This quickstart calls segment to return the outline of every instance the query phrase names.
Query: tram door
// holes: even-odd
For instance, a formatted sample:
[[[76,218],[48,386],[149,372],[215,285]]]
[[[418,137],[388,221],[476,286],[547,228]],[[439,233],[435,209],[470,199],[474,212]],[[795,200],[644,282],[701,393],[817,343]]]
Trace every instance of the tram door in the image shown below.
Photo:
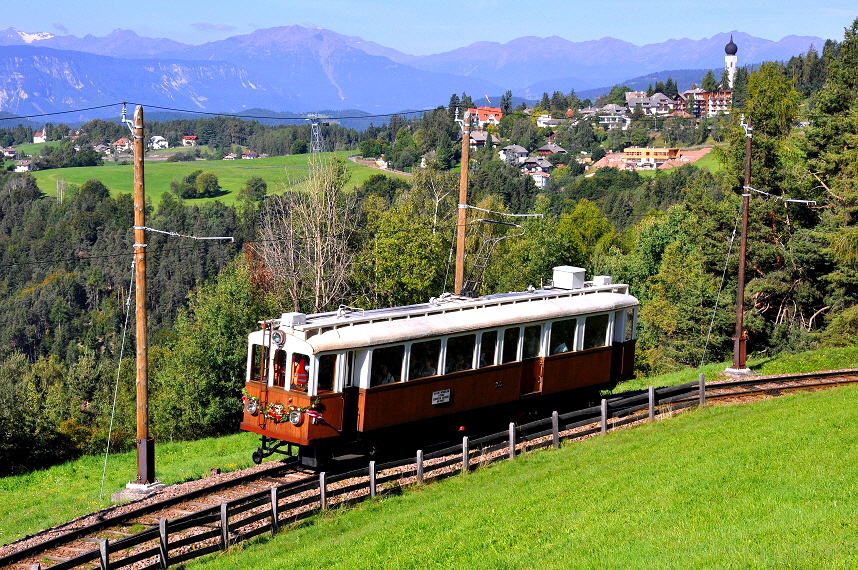
[[[522,342],[522,357],[520,395],[523,395],[542,392],[542,385],[544,366],[544,360],[540,355],[540,350],[542,335],[542,325],[533,325],[524,327]]]
[[[341,356],[342,364],[342,372],[343,383],[342,387],[343,399],[343,415],[342,432],[350,434],[356,431],[358,418],[358,390],[354,376],[355,372],[354,363],[355,358],[354,351],[350,351]]]

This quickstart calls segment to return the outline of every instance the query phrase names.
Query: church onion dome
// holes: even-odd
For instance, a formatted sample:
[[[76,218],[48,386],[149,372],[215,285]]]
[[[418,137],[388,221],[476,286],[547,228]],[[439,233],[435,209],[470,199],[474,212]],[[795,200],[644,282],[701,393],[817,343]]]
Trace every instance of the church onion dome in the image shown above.
[[[738,49],[737,45],[733,42],[733,38],[731,33],[730,42],[725,46],[725,50],[726,54],[731,56],[736,55]]]

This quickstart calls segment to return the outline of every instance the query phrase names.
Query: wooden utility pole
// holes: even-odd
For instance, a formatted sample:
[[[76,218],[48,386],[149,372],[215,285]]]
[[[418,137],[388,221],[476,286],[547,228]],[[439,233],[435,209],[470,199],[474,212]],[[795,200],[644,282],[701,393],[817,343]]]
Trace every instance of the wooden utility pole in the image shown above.
[[[454,290],[455,295],[461,295],[464,282],[464,267],[466,224],[466,212],[468,181],[469,159],[469,151],[470,113],[466,109],[463,118],[462,153],[458,207],[457,239]]]
[[[736,312],[736,322],[734,336],[734,348],[733,371],[747,371],[746,360],[746,348],[747,338],[743,326],[745,275],[750,191],[751,157],[751,149],[752,129],[750,118],[747,124],[743,124],[746,135],[745,173],[742,200],[742,226],[740,242]]]
[[[138,105],[135,110],[133,125],[134,163],[134,231],[136,307],[136,402],[137,424],[136,434],[137,454],[137,475],[136,484],[148,485],[156,482],[155,469],[154,440],[149,435],[148,394],[148,343],[146,297],[146,257],[144,167],[143,163],[144,145],[143,108]]]

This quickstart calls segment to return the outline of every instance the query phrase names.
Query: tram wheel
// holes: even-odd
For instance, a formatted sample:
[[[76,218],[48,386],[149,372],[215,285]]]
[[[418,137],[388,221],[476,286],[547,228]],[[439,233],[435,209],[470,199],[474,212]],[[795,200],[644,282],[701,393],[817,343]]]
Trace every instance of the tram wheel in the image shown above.
[[[262,463],[263,457],[262,450],[258,450],[254,452],[253,453],[251,457],[253,462],[258,465]]]

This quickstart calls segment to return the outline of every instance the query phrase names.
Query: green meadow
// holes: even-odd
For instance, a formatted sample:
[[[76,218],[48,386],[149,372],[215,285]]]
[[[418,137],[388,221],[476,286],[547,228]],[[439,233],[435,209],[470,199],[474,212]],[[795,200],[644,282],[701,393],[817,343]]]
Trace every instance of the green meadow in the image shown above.
[[[157,203],[164,192],[169,190],[171,180],[180,180],[195,170],[215,173],[225,194],[215,198],[204,198],[190,202],[219,200],[226,204],[232,204],[248,178],[258,175],[268,183],[269,193],[281,193],[285,188],[299,183],[307,178],[309,154],[248,160],[199,160],[192,162],[144,162],[145,189],[147,197]],[[57,182],[62,179],[67,183],[80,185],[90,179],[98,179],[114,193],[133,193],[133,164],[106,162],[104,166],[53,169],[33,172],[39,187],[46,195],[55,196],[57,191]],[[380,171],[348,161],[349,150],[332,153],[326,153],[322,156],[337,156],[345,160],[351,176],[348,186],[358,186],[372,175]]]
[[[858,463],[854,460],[858,430],[854,407],[858,385],[824,391],[792,395],[751,404],[708,407],[657,422],[562,446],[560,450],[539,451],[472,473],[343,510],[327,513],[286,529],[273,538],[267,536],[188,564],[187,568],[222,569],[251,568],[510,569],[580,568],[584,569],[673,568],[856,568],[858,561]]]
[[[833,394],[847,394],[847,401],[857,395],[854,390],[845,388],[829,392],[795,396],[794,400],[778,399],[760,405],[773,407],[768,417],[772,419],[772,426],[767,425],[768,418],[735,428],[720,428],[723,418],[735,413],[738,422],[750,415],[757,406],[718,407],[687,415],[711,419],[697,420],[687,419],[683,416],[642,429],[634,429],[590,442],[570,444],[563,451],[578,462],[571,466],[551,468],[567,474],[551,484],[562,490],[570,486],[569,473],[575,473],[574,482],[584,477],[577,470],[589,477],[598,472],[612,474],[612,478],[598,489],[582,490],[580,501],[592,503],[587,509],[593,510],[592,517],[598,508],[617,509],[610,494],[628,492],[642,476],[641,468],[651,476],[662,469],[676,477],[681,476],[681,469],[667,465],[678,454],[665,451],[674,445],[669,426],[679,425],[679,430],[686,438],[701,439],[714,430],[724,440],[721,449],[709,449],[706,453],[727,453],[736,439],[741,440],[746,437],[753,442],[774,430],[782,430],[791,439],[807,438],[811,444],[817,436],[816,432],[802,434],[799,430],[809,429],[813,423],[840,428],[842,423],[857,433],[842,432],[834,449],[818,449],[826,457],[836,453],[851,457],[854,451],[850,449],[858,439],[858,422],[854,421],[854,406],[838,409],[843,400]],[[0,478],[0,544],[6,544],[43,529],[109,505],[110,493],[122,488],[136,473],[136,455],[133,451],[109,456],[103,497],[99,499],[104,456],[88,456],[60,465],[22,475]],[[168,484],[181,482],[206,476],[213,467],[227,471],[251,466],[250,455],[259,442],[254,434],[242,433],[228,436],[187,442],[157,442],[156,471],[159,479]],[[755,370],[768,374],[849,368],[858,360],[858,347],[815,351],[749,362]],[[517,474],[510,480],[482,483],[494,473],[511,468],[498,466],[475,475],[474,484],[481,487],[497,487],[516,497],[527,497],[527,492],[515,488],[531,475]],[[634,389],[640,387],[673,385],[696,379],[696,370],[656,377],[644,378],[620,386],[616,391]],[[790,401],[789,407],[804,406],[803,401],[811,402],[805,414],[817,414],[807,425],[780,427],[775,418],[786,413],[779,407],[781,401]],[[393,521],[418,515],[414,512],[395,513],[402,507],[395,504],[404,499],[391,499],[363,507],[368,513],[376,513],[381,509],[392,509],[387,515]],[[780,465],[798,457],[792,447],[768,450]],[[355,532],[379,539],[371,521],[366,521],[355,527]],[[642,450],[624,460],[623,453],[612,451],[610,442],[622,440],[624,450]],[[545,453],[528,456],[549,468],[557,454]],[[525,502],[513,506],[534,519],[539,519],[534,506]],[[728,364],[719,362],[703,370],[711,380]],[[320,517],[309,526],[315,528],[321,523],[338,525],[358,523],[329,521],[324,517]],[[641,463],[626,478],[620,477],[621,466],[634,466],[636,461]],[[658,510],[658,502],[668,500],[661,496],[653,496],[654,505],[645,508]],[[696,502],[687,503],[689,518],[700,516],[692,511]],[[702,457],[703,451],[690,449],[689,457]],[[580,457],[577,449],[588,449],[593,445],[598,447]],[[481,493],[489,493],[484,488],[472,498],[462,501],[478,501]],[[681,482],[664,480],[663,485],[679,487]],[[614,459],[601,461],[598,456],[608,452]],[[429,488],[406,495],[424,496]],[[820,397],[827,403],[816,408],[815,399]],[[692,459],[677,459],[679,465],[687,465]],[[436,512],[428,517],[447,517],[443,512]],[[341,541],[330,537],[306,540]],[[653,461],[659,462],[660,467],[645,468]],[[503,541],[498,538],[493,549],[500,549]],[[404,560],[391,567],[408,567]],[[388,528],[383,525],[399,524],[389,521],[380,525],[379,529]],[[522,562],[517,565],[496,567],[529,567]],[[725,483],[731,479],[730,473],[723,473]],[[839,420],[844,414],[852,419],[848,422]],[[376,545],[380,552],[391,546]],[[750,453],[754,444],[749,442],[746,452]],[[716,456],[705,463],[718,463]],[[593,532],[587,531],[590,540],[595,540]],[[438,531],[440,536],[449,536],[447,532]],[[801,457],[802,462],[817,460]],[[468,540],[473,541],[480,537],[470,536]],[[446,488],[449,482],[436,486]],[[450,501],[441,502],[450,508]],[[692,428],[701,430],[695,435]],[[760,427],[762,436],[755,432]],[[676,496],[669,501],[680,501]],[[548,513],[552,518],[560,515]],[[682,505],[672,505],[674,510]],[[731,436],[731,429],[738,430]],[[587,527],[574,532],[583,532]]]

